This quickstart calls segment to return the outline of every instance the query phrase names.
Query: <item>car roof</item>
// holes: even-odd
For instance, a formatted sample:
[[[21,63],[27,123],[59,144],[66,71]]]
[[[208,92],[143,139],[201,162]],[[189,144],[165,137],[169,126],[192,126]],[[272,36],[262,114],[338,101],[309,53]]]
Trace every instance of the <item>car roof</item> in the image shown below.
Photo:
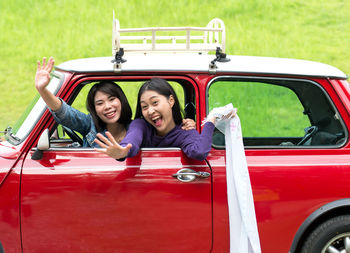
[[[305,60],[283,58],[229,55],[226,57],[231,60],[227,62],[216,62],[216,73],[249,73],[283,75],[304,76],[325,77],[347,79],[347,75],[335,67],[322,63]],[[206,55],[177,53],[161,54],[131,54],[122,56],[127,61],[121,64],[121,72],[132,72],[136,71],[149,72],[208,72],[210,62],[215,59],[215,55]],[[72,72],[82,73],[99,72],[114,72],[114,66],[113,57],[99,57],[95,58],[88,58],[72,60],[62,63],[55,68],[57,69]]]

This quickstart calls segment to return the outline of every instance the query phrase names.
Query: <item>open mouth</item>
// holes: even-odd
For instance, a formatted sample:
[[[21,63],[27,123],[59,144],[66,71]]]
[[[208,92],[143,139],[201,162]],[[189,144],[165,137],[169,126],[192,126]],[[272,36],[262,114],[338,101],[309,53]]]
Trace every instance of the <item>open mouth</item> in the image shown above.
[[[155,126],[156,127],[160,127],[161,126],[163,121],[162,118],[163,117],[158,116],[156,117],[155,117],[151,119],[153,123]]]

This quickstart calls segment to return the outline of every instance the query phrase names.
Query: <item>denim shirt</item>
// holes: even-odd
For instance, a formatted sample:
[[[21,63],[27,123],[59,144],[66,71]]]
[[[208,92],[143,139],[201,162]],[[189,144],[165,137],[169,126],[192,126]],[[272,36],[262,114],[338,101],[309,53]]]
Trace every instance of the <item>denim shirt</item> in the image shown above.
[[[61,108],[56,111],[50,110],[56,122],[62,125],[80,133],[83,135],[83,147],[94,147],[99,148],[100,146],[94,142],[97,133],[95,125],[92,118],[90,114],[85,114],[70,106],[64,101],[60,99],[62,103]],[[105,136],[106,129],[101,133]]]

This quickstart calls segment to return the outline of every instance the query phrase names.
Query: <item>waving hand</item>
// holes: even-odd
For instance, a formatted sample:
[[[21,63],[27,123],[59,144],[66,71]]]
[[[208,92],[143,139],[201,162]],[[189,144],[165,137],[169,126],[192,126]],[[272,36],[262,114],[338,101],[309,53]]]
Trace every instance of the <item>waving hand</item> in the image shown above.
[[[98,139],[93,140],[101,147],[101,149],[95,148],[95,150],[101,153],[107,154],[109,156],[115,159],[119,159],[124,158],[127,156],[129,151],[133,144],[129,144],[125,147],[122,146],[118,144],[110,132],[106,131],[106,135],[108,138],[99,133],[97,135]]]

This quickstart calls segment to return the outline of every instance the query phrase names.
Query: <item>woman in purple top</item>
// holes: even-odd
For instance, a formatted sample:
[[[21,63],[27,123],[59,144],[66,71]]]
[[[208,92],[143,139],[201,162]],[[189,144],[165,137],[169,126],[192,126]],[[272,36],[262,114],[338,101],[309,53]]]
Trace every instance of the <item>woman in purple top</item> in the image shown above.
[[[166,80],[158,78],[153,78],[143,84],[139,91],[135,119],[130,125],[126,136],[119,145],[108,132],[106,134],[108,139],[98,133],[96,141],[103,149],[95,149],[98,151],[106,154],[116,159],[122,159],[126,157],[131,157],[136,155],[141,147],[180,147],[188,157],[199,160],[204,160],[208,154],[211,148],[212,136],[216,119],[214,116],[208,118],[200,135],[196,130],[184,130],[181,128],[182,118],[179,102],[175,92],[171,86]]]

